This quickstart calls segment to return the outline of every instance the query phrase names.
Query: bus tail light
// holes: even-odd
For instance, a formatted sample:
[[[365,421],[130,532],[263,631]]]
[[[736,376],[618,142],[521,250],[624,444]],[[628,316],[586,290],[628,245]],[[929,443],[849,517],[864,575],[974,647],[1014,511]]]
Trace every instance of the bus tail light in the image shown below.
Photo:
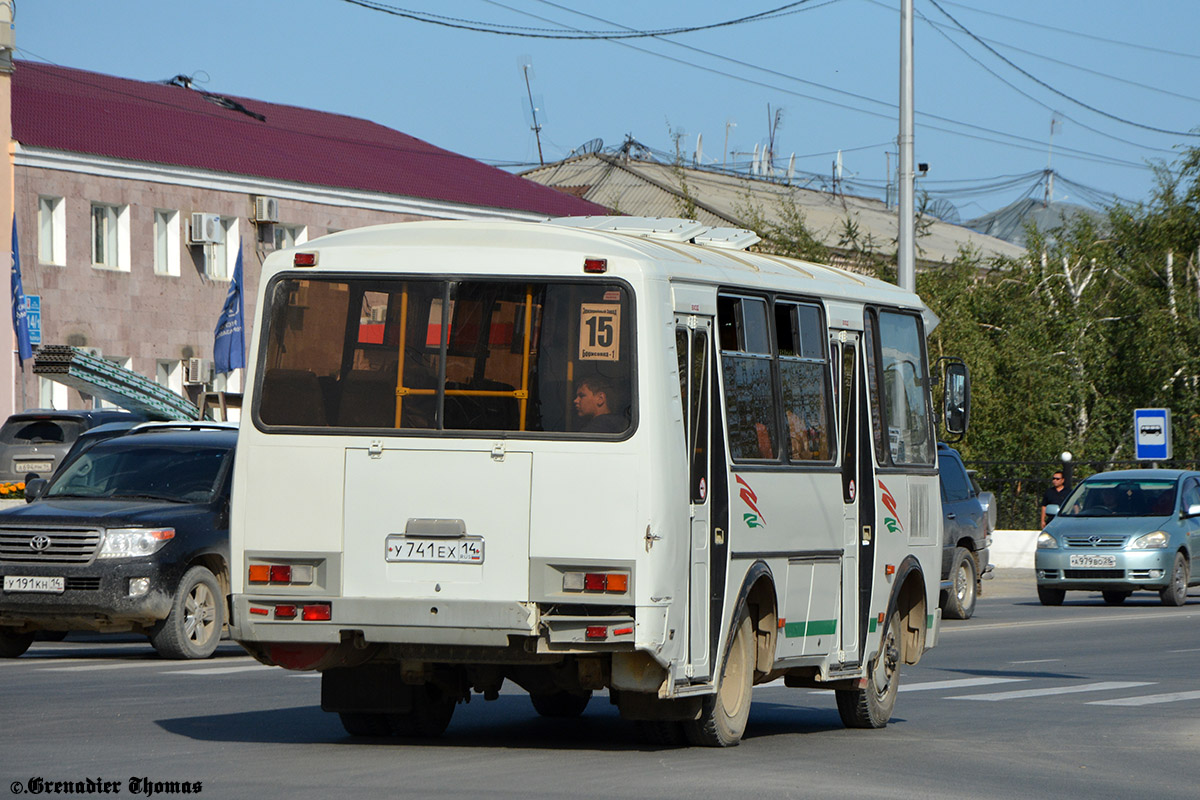
[[[563,576],[563,591],[570,592],[608,593],[622,594],[627,592],[629,588],[629,574],[622,572],[565,572]]]
[[[307,585],[313,583],[314,569],[311,564],[275,564],[253,563],[248,566],[248,582],[252,584],[260,584],[267,583],[279,585]]]
[[[274,617],[278,619],[294,619],[297,613],[297,607],[293,604],[276,604],[274,611]]]
[[[608,630],[606,626],[601,625],[599,626],[586,626],[585,633],[586,638],[590,640],[601,639],[606,639],[608,634]]]
[[[331,603],[316,603],[304,605],[301,612],[301,619],[315,621],[330,621],[332,617]]]

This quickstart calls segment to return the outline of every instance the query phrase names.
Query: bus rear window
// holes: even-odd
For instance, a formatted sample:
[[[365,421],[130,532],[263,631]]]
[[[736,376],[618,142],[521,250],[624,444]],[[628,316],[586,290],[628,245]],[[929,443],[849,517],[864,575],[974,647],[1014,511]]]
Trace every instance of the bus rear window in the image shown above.
[[[633,316],[628,290],[616,283],[441,280],[283,278],[270,285],[265,322],[266,351],[261,369],[256,418],[265,426],[446,431],[503,431],[622,435],[633,421]]]

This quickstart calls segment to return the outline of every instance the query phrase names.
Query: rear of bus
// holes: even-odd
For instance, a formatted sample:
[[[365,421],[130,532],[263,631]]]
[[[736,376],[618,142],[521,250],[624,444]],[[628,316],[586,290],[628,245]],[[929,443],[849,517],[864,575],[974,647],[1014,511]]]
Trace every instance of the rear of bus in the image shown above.
[[[648,528],[650,498],[685,494],[660,488],[673,477],[654,474],[642,454],[649,425],[639,426],[639,402],[666,402],[638,380],[636,261],[579,250],[578,232],[522,233],[516,225],[409,223],[335,234],[298,251],[275,253],[265,262],[235,479],[232,526],[233,636],[264,663],[323,671],[322,706],[339,714],[350,733],[384,734],[409,725],[434,734],[472,688],[493,698],[504,680],[515,680],[547,709],[570,712],[611,679],[611,662],[589,655],[663,648],[670,612],[668,563],[684,563],[651,545],[667,532]]]

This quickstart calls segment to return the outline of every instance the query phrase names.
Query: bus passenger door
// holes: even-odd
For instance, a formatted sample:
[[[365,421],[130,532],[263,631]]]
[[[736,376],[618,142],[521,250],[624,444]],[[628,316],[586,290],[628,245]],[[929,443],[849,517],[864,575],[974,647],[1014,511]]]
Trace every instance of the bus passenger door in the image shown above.
[[[688,608],[688,675],[694,679],[706,679],[711,675],[710,652],[711,630],[710,605],[710,575],[713,553],[709,495],[711,478],[710,474],[711,416],[709,412],[712,350],[711,345],[712,319],[708,317],[677,315],[676,340],[687,453],[682,454],[688,477],[688,502],[690,521]]]
[[[859,388],[861,380],[859,360],[860,336],[856,331],[838,330],[831,333],[831,352],[836,360],[836,368],[839,437],[843,506],[842,607],[840,617],[840,641],[841,659],[848,664],[861,660],[859,651],[860,561],[860,524],[862,501],[873,494],[870,490],[870,457],[862,465],[859,447],[860,411],[865,395]],[[860,475],[860,466],[867,471]]]

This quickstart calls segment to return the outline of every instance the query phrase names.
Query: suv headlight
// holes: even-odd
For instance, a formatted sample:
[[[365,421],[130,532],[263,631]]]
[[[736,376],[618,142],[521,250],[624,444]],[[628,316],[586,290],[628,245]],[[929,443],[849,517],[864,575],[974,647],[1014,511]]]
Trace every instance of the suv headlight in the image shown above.
[[[145,528],[114,528],[106,530],[98,558],[131,557],[140,557],[153,554],[175,536],[174,528],[149,529]]]
[[[1045,532],[1041,532],[1038,537],[1036,545],[1037,549],[1058,549],[1058,543],[1055,537]]]
[[[1163,531],[1156,531],[1144,535],[1136,539],[1131,546],[1132,549],[1157,549],[1166,548],[1169,544],[1169,535]]]

